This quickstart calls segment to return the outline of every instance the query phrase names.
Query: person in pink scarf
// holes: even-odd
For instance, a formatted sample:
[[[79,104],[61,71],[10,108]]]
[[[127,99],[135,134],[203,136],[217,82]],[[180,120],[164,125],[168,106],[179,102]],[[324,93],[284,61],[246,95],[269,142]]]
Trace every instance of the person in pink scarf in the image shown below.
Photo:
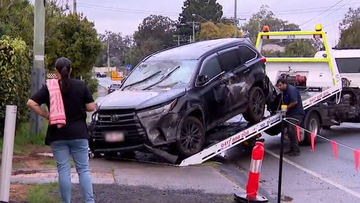
[[[63,203],[71,203],[71,174],[70,155],[73,158],[77,172],[79,176],[79,183],[86,203],[94,203],[94,197],[93,193],[92,180],[89,169],[88,143],[89,135],[86,123],[87,111],[94,111],[96,107],[91,93],[86,83],[82,81],[70,78],[71,68],[71,61],[64,57],[57,59],[55,64],[55,68],[57,79],[49,79],[43,87],[28,100],[27,105],[37,114],[49,120],[45,143],[46,145],[50,145],[56,161],[59,175],[58,180]],[[49,110],[49,113],[40,107],[42,104],[46,104]]]

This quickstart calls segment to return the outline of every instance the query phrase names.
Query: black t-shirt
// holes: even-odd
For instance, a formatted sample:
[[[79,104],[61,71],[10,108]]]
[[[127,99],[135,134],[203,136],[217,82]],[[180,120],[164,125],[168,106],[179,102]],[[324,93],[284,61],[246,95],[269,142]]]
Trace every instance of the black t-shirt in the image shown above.
[[[288,84],[287,87],[287,88],[283,93],[283,103],[286,105],[288,105],[293,102],[297,102],[297,104],[286,112],[287,116],[292,116],[296,115],[300,116],[304,116],[305,114],[304,108],[303,108],[301,96],[299,91],[293,86]]]
[[[46,137],[45,144],[49,145],[52,142],[61,140],[84,139],[88,139],[89,135],[86,122],[87,115],[86,110],[86,104],[94,102],[92,95],[86,83],[79,80],[73,79],[69,79],[70,87],[65,93],[62,93],[62,98],[63,100],[66,118],[66,125],[61,128],[57,128],[57,125],[49,125],[47,131]],[[49,92],[47,87],[45,84],[38,92],[33,95],[30,99],[34,101],[40,105],[46,104],[50,110]]]

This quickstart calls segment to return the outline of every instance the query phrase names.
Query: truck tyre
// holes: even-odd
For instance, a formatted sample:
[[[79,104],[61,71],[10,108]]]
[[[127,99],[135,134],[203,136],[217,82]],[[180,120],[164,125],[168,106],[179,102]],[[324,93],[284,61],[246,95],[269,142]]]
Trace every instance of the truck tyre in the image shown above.
[[[319,117],[317,113],[316,112],[312,112],[307,116],[305,117],[304,121],[304,125],[305,129],[316,134],[317,135],[319,134],[321,127],[321,125]],[[304,137],[302,141],[301,140],[300,145],[307,145],[305,146],[311,145],[311,133],[307,132],[304,132]],[[316,142],[316,139],[315,140]]]
[[[262,89],[259,87],[258,87],[255,86],[250,89],[249,94],[248,107],[246,111],[246,112],[243,113],[243,117],[250,123],[257,123],[261,121],[264,115],[265,109],[265,105],[266,101],[265,99],[265,95]]]
[[[195,154],[203,150],[203,148],[205,144],[205,130],[203,125],[201,121],[197,118],[192,116],[187,116],[184,120],[181,127],[179,138],[176,142],[175,145],[178,154],[181,159],[186,158]]]

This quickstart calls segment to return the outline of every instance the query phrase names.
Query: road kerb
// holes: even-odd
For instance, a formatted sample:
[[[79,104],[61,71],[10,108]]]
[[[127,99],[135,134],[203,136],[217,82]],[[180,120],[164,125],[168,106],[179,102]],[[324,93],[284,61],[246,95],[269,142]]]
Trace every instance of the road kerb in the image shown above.
[[[14,183],[28,183],[26,184],[33,183],[46,183],[57,182],[58,180],[58,175],[57,173],[49,172],[38,172],[36,173],[29,173],[23,174],[19,173],[15,175],[12,175],[11,180]],[[92,179],[94,184],[113,184],[115,183],[114,176],[112,173],[104,173],[98,172],[94,173],[95,172],[91,173]],[[74,173],[71,173],[71,177],[72,183],[76,183],[75,184],[79,183],[79,181],[77,173],[72,172]]]

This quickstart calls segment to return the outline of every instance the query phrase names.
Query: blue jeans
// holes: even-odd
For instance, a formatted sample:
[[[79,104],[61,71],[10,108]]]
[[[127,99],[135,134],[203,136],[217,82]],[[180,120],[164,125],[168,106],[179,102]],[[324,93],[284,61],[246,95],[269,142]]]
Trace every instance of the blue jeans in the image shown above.
[[[94,199],[92,183],[91,175],[89,169],[88,143],[88,140],[84,139],[78,139],[74,140],[68,140],[56,141],[50,144],[54,156],[57,163],[57,167],[59,175],[58,179],[62,201],[64,203],[71,203],[71,186],[72,188],[71,179],[71,173],[70,156],[72,156],[74,161],[77,173],[78,173],[81,190],[86,203],[94,203]]]

